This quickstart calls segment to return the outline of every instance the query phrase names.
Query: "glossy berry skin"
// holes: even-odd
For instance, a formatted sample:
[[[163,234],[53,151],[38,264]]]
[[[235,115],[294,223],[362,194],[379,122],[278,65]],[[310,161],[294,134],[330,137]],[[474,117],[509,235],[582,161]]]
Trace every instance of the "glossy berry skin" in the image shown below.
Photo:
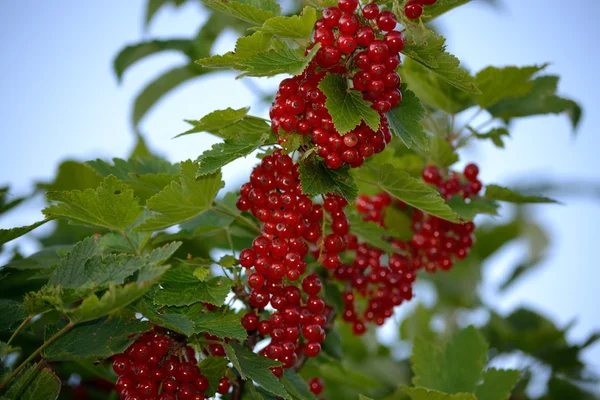
[[[258,329],[259,323],[259,317],[255,314],[250,312],[250,313],[245,314],[242,318],[241,323],[244,328],[248,331],[253,331],[257,329]]]
[[[358,0],[338,0],[338,8],[344,13],[353,13],[356,9],[358,5]]]
[[[323,10],[322,16],[322,20],[326,28],[332,28],[336,26],[342,14],[341,10],[337,7],[328,7]]]
[[[223,395],[229,392],[231,386],[230,382],[228,378],[222,378],[219,382],[217,390],[218,393]]]
[[[317,396],[321,394],[324,388],[323,380],[317,377],[312,377],[308,382],[309,388],[312,393]]]
[[[476,180],[479,173],[479,168],[474,164],[468,164],[464,169],[463,173],[466,179],[470,181],[472,181]]]
[[[376,21],[377,27],[381,30],[387,32],[392,31],[396,27],[397,21],[395,15],[390,11],[384,11],[379,14]]]
[[[362,12],[365,19],[369,20],[373,20],[377,18],[380,12],[379,7],[374,3],[369,3],[363,7]]]
[[[409,2],[405,7],[405,14],[408,19],[414,20],[418,18],[422,15],[423,11],[423,5],[419,3],[413,2]]]

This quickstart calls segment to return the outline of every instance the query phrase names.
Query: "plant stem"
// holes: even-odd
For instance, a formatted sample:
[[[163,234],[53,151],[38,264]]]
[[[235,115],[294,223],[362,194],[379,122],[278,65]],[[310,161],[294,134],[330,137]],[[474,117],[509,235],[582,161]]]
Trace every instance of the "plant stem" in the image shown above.
[[[241,377],[238,377],[236,381],[233,386],[233,390],[231,396],[231,400],[241,400],[243,395],[245,382]]]
[[[30,322],[33,317],[29,316],[23,321],[11,336],[7,342],[7,345],[11,345],[10,344],[25,326]]]
[[[38,355],[47,347],[67,332],[74,327],[75,323],[70,322],[59,331],[56,334],[46,341],[28,357],[16,368],[13,371],[2,383],[0,386],[0,390],[2,390],[22,369]]]
[[[243,216],[237,214],[228,207],[223,203],[216,201],[215,200],[215,204],[223,208],[224,209],[213,207],[212,209],[217,212],[226,215],[244,222],[250,227],[258,233],[262,235],[262,232],[258,226],[250,220]]]
[[[134,251],[137,256],[141,255],[140,254],[138,250],[133,243],[125,231],[123,230],[121,233],[127,241],[131,247]]]
[[[468,126],[483,112],[483,109],[482,108],[478,108],[480,109],[472,115],[460,128],[456,130],[456,133],[460,134]]]

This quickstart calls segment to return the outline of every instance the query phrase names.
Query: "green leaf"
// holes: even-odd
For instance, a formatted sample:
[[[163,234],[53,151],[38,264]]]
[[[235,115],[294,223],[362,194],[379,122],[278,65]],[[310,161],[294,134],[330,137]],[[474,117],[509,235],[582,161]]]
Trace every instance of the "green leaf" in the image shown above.
[[[266,143],[270,135],[263,134],[258,137],[254,136],[243,136],[233,139],[227,140],[223,143],[219,143],[212,146],[211,150],[207,150],[198,158],[199,168],[196,176],[200,176],[214,173],[227,164],[241,157],[245,157],[253,152]]]
[[[269,50],[272,43],[272,35],[262,32],[256,32],[249,36],[245,36],[238,38],[236,42],[235,51],[229,52],[222,55],[216,55],[197,60],[196,63],[207,68],[235,68],[239,62],[253,55]]]
[[[260,385],[266,390],[275,395],[280,396],[286,399],[291,399],[284,387],[268,368],[270,367],[281,366],[280,362],[274,361],[254,353],[244,346],[234,342],[230,342],[229,346],[225,346],[226,350],[230,347],[234,352],[228,351],[227,354],[243,379],[247,380],[248,378]],[[237,361],[232,360],[233,356]]]
[[[0,359],[2,359],[6,356],[18,350],[19,350],[19,348],[13,347],[7,344],[6,342],[0,341]]]
[[[104,256],[97,255],[101,251],[99,250],[94,237],[90,237],[76,244],[72,251],[66,254],[58,265],[48,283],[51,285],[60,285],[67,288],[77,288],[89,284],[99,287],[103,287],[109,283],[115,283],[120,284],[124,283],[126,278],[132,275],[146,265],[146,261],[141,258],[123,254],[119,255],[111,254]]]
[[[245,76],[254,76],[258,77],[271,76],[284,73],[294,75],[299,75],[305,70],[320,48],[320,43],[317,43],[306,56],[302,48],[293,50],[287,47],[282,49],[276,50],[273,49],[255,54],[238,62],[238,69],[245,71],[240,77]]]
[[[303,39],[310,40],[315,23],[317,18],[316,11],[313,7],[304,7],[300,15],[294,15],[289,17],[285,16],[274,17],[267,20],[262,27],[258,28],[260,31],[283,38]]]
[[[439,109],[450,114],[456,114],[466,109],[475,104],[475,95],[463,91],[452,86],[444,79],[433,70],[409,58],[405,58],[402,66],[399,70],[403,81],[418,97],[422,103],[434,109]]]
[[[449,393],[473,392],[480,379],[484,367],[486,363],[488,346],[479,332],[472,326],[458,332],[443,349],[433,343],[429,343],[419,337],[415,337],[413,352],[411,359],[414,374],[413,385]]]
[[[420,180],[412,177],[406,172],[387,164],[380,165],[379,169],[372,167],[372,171],[374,176],[375,181],[370,181],[371,184],[388,193],[392,196],[412,206],[430,214],[452,222],[459,222],[458,216],[452,210],[444,201],[438,191],[424,183]]]
[[[479,400],[474,394],[470,393],[465,393],[449,394],[434,390],[430,390],[426,388],[420,387],[414,387],[402,386],[403,391],[409,396],[411,400]]]
[[[260,25],[269,19],[281,13],[280,7],[275,0],[239,0],[235,1],[209,0],[201,0],[205,5],[215,10],[254,24]]]
[[[445,38],[422,26],[407,30],[405,34],[406,44],[402,53],[424,66],[429,68],[434,73],[438,75],[448,83],[453,86],[465,92],[476,94],[481,94],[480,90],[476,86],[474,80],[465,69],[460,67],[460,62],[456,57],[451,54],[446,52]]]
[[[371,377],[358,372],[352,369],[346,368],[341,364],[336,362],[330,362],[319,365],[319,375],[323,377],[326,381],[330,381],[341,384],[364,391],[366,389],[379,389],[383,386],[379,381]]]
[[[384,222],[389,236],[390,236],[403,241],[409,241],[414,234],[414,232],[411,227],[412,223],[412,219],[406,214],[400,210],[394,207],[386,207],[384,210]]]
[[[145,272],[141,271],[136,282],[121,286],[109,284],[108,290],[100,296],[94,294],[84,299],[79,306],[71,310],[65,312],[72,322],[79,323],[88,321],[100,318],[126,306],[140,298],[153,286],[157,283],[161,276],[168,269],[164,267],[155,267]]]
[[[574,129],[576,129],[580,121],[582,113],[581,107],[574,101],[560,97],[556,95],[559,77],[555,76],[541,76],[533,80],[533,89],[525,96],[509,98],[503,100],[487,109],[492,115],[509,121],[513,118],[554,113],[552,114],[558,114],[565,113],[571,120]]]
[[[359,240],[388,253],[396,253],[405,254],[405,251],[393,247],[390,242],[383,239],[390,236],[386,229],[375,223],[370,221],[363,221],[361,216],[354,214],[348,214],[348,219],[352,232]]]
[[[394,108],[386,114],[390,125],[390,129],[397,135],[409,149],[413,144],[422,150],[427,151],[429,147],[428,143],[427,136],[420,121],[425,117],[426,111],[417,96],[403,84],[401,90],[403,97],[401,106]]]
[[[13,400],[57,400],[61,387],[61,381],[54,373],[51,368],[47,367],[45,363],[41,363],[36,365],[31,365],[22,370],[17,376],[10,381],[3,394],[2,399]]]
[[[177,174],[178,170],[178,166],[171,163],[161,158],[149,156],[151,157],[137,157],[126,160],[115,158],[112,159],[113,165],[103,160],[99,159],[86,162],[86,164],[95,170],[99,174],[105,177],[112,175],[123,181],[132,180],[139,175],[156,174]]]
[[[311,156],[301,161],[299,170],[302,187],[302,192],[312,197],[328,193],[335,193],[345,198],[350,202],[354,200],[358,193],[358,188],[349,173],[349,169],[347,166],[333,170],[327,168],[323,162],[315,157]]]
[[[304,146],[309,146],[311,143],[311,135],[304,135],[292,132],[288,133],[281,128],[278,135],[280,139],[279,141],[282,148],[284,154],[288,154],[292,153],[300,148]]]
[[[180,265],[179,267],[171,269],[164,277],[161,281],[161,289],[156,291],[153,302],[157,305],[178,306],[184,306],[193,304],[199,302],[205,302],[219,306],[222,305],[226,297],[230,291],[233,283],[229,278],[223,277],[216,277],[206,281],[201,281],[194,275],[195,267]]]
[[[142,211],[138,200],[134,196],[134,192],[125,183],[121,182],[114,176],[106,177],[96,190],[92,189],[55,192],[47,192],[47,199],[55,204],[45,208],[43,212],[47,218],[66,218],[82,224],[103,227],[122,231],[139,217]]]
[[[51,361],[72,361],[88,359],[105,359],[122,352],[137,338],[135,334],[144,332],[148,330],[148,323],[138,320],[131,320],[125,317],[116,316],[112,318],[103,318],[77,325],[46,348],[43,354],[44,358]],[[58,332],[65,324],[61,326],[47,326],[45,336],[46,340]]]
[[[126,69],[135,63],[147,57],[163,51],[175,51],[180,52],[189,57],[193,56],[194,48],[194,44],[192,40],[186,39],[171,39],[167,40],[155,40],[138,43],[124,47],[115,58],[113,62],[113,69],[120,82]]]
[[[206,175],[196,179],[197,165],[188,159],[181,164],[181,170],[179,182],[173,182],[162,191],[148,200],[147,204],[152,212],[150,217],[134,229],[138,231],[150,231],[163,229],[189,220],[210,209],[213,201],[223,184],[220,171],[210,175]]]
[[[541,203],[558,203],[557,201],[546,197],[538,196],[523,195],[519,193],[515,192],[510,189],[498,185],[490,184],[491,185],[486,185],[485,198],[490,200],[494,200],[514,203],[518,204]]]
[[[220,379],[225,375],[229,361],[226,358],[209,356],[203,359],[199,365],[200,370],[203,375],[209,380],[210,384],[209,389],[203,393],[207,396],[212,397],[216,392]]]
[[[179,313],[168,313],[168,307],[164,313],[159,311],[154,305],[151,297],[146,295],[137,302],[131,306],[135,311],[140,313],[150,321],[153,323],[179,333],[189,336],[193,335],[195,333],[194,324],[186,315]]]
[[[242,341],[246,339],[247,335],[247,331],[241,326],[241,315],[230,312],[210,312],[198,315],[192,319],[195,324],[195,333],[204,332],[223,338],[228,338]]]
[[[475,79],[477,86],[482,92],[476,99],[478,105],[483,108],[487,108],[494,105],[507,98],[524,96],[531,92],[533,88],[533,82],[529,80],[538,72],[546,68],[547,64],[539,66],[520,67],[510,66],[499,68],[490,66],[477,73]]]
[[[147,85],[136,97],[133,110],[132,119],[133,126],[137,126],[143,117],[155,106],[157,102],[172,90],[178,87],[185,82],[206,73],[201,68],[191,62],[190,64],[174,68],[162,74]]]
[[[445,139],[439,136],[433,136],[430,141],[430,155],[435,165],[439,167],[444,169],[449,167],[455,163],[459,161],[459,157],[449,142]]]
[[[291,369],[286,369],[283,376],[281,378],[281,382],[284,386],[287,391],[291,396],[295,400],[316,400],[316,397],[311,393],[307,384],[302,378],[302,377],[295,372]]]
[[[171,4],[177,7],[183,4],[186,0],[148,0],[147,3],[145,17],[145,27],[147,28],[153,18],[160,9],[167,4]]]
[[[520,377],[520,372],[517,370],[499,370],[494,368],[490,368],[483,373],[483,382],[476,388],[475,393],[478,400],[509,400],[512,391]]]
[[[455,196],[445,202],[451,207],[451,209],[455,212],[463,219],[468,220],[473,220],[475,216],[479,214],[498,215],[499,204],[493,200],[476,197],[468,200],[468,202],[460,196]]]
[[[435,4],[425,7],[424,12],[420,19],[424,22],[428,22],[453,9],[462,5],[469,3],[472,0],[438,0]]]
[[[350,90],[344,77],[336,74],[328,74],[320,83],[318,87],[323,92],[326,97],[326,101],[325,105],[331,116],[334,125],[338,133],[342,135],[351,131],[358,126],[364,121],[372,130],[377,130],[380,124],[380,117],[376,110],[371,108],[371,103],[363,99],[361,93],[355,90]]]
[[[412,313],[405,318],[400,325],[400,339],[405,340],[413,340],[418,336],[421,340],[425,340],[429,342],[435,342],[437,338],[436,333],[432,330],[431,325],[432,319],[436,313],[433,310],[426,307],[421,303],[419,303]]]
[[[102,179],[94,170],[84,163],[76,161],[68,160],[63,162],[59,165],[58,170],[55,175],[54,181],[50,183],[39,183],[37,186],[47,191],[81,190],[97,188],[101,184]]]
[[[25,319],[27,317],[27,313],[25,312],[23,304],[17,301],[8,299],[0,299],[0,331],[6,331],[10,332],[15,330]]]
[[[0,187],[0,215],[5,213],[16,207],[23,202],[27,198],[23,197],[16,197],[9,193],[9,186]],[[11,201],[7,201],[9,197]]]
[[[187,120],[188,123],[194,126],[194,128],[176,136],[177,137],[189,134],[201,132],[208,132],[214,134],[220,130],[243,119],[247,114],[250,108],[246,107],[246,108],[235,109],[229,108],[222,110],[217,110],[210,113],[198,120]]]
[[[35,223],[31,225],[8,229],[0,229],[0,247],[6,243],[11,241],[28,233],[42,225],[43,225],[54,218],[50,217],[43,220]]]
[[[493,128],[489,131],[485,133],[480,133],[476,132],[473,128],[467,127],[476,138],[482,140],[486,139],[490,139],[496,147],[500,148],[504,148],[504,142],[502,138],[504,136],[511,136],[506,128]]]

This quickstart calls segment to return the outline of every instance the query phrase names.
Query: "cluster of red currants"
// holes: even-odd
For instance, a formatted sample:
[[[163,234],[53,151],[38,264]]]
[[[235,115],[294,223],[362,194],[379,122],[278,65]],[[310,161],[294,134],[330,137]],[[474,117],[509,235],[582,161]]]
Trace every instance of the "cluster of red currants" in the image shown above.
[[[209,381],[198,368],[194,350],[190,347],[180,345],[164,333],[161,328],[154,328],[144,334],[128,347],[124,353],[113,356],[113,369],[118,376],[115,388],[120,399],[127,400],[200,400],[206,398],[204,393],[209,387]],[[227,394],[230,388],[229,378],[223,377],[220,382],[217,391],[221,394]]]
[[[241,211],[250,211],[262,224],[262,234],[253,240],[252,248],[243,250],[240,254],[240,264],[246,268],[250,290],[249,303],[253,309],[260,310],[270,305],[276,310],[268,320],[261,321],[255,311],[248,312],[242,319],[242,324],[247,331],[258,331],[262,336],[271,336],[271,343],[261,353],[268,357],[283,362],[285,368],[293,367],[302,351],[307,357],[316,357],[320,352],[325,336],[324,326],[327,321],[328,308],[319,294],[323,285],[316,275],[308,275],[301,282],[301,290],[293,284],[306,272],[305,256],[310,252],[307,242],[316,244],[322,233],[323,207],[313,203],[309,197],[301,193],[298,168],[289,156],[278,152],[265,156],[251,174],[250,182],[243,185],[237,205]],[[271,370],[277,376],[281,376],[283,369],[276,367]]]
[[[418,19],[422,15],[424,10],[424,6],[430,6],[435,4],[438,0],[410,0],[405,6],[405,13],[406,17],[412,20]]]
[[[352,324],[354,334],[361,335],[366,331],[366,322],[373,322],[381,326],[387,319],[393,315],[393,308],[412,298],[412,284],[416,278],[408,262],[400,263],[394,261],[397,254],[389,255],[388,265],[385,265],[385,252],[377,248],[358,242],[357,237],[351,234],[346,234],[344,238],[346,254],[351,256],[352,261],[348,263],[338,263],[333,271],[333,275],[335,279],[346,283],[347,291],[343,294],[344,306],[343,320]],[[373,201],[385,207],[392,203],[388,194],[381,194],[373,197]],[[363,311],[359,311],[355,300],[357,294],[366,299],[366,306]],[[362,196],[363,202],[366,197]]]
[[[392,138],[385,113],[399,105],[402,99],[400,90],[401,80],[395,70],[400,64],[399,52],[404,48],[404,39],[401,32],[394,30],[397,24],[394,14],[389,11],[381,11],[375,3],[366,4],[358,14],[358,0],[340,0],[337,7],[327,7],[315,25],[314,42],[322,44],[314,60],[301,75],[282,81],[270,111],[272,128],[279,137],[280,144],[287,142],[289,134],[309,135],[319,154],[330,169],[336,169],[346,164],[353,168],[361,166],[365,159],[382,151]],[[352,81],[353,89],[361,92],[364,98],[372,103],[372,108],[381,114],[379,128],[375,131],[364,124],[341,136],[333,125],[332,118],[325,106],[325,96],[318,86],[327,73],[343,75]]]
[[[477,165],[471,163],[464,168],[462,176],[458,172],[451,173],[449,177],[444,180],[442,173],[436,166],[429,166],[425,168],[422,174],[423,180],[427,183],[435,186],[439,189],[441,194],[444,198],[448,199],[456,195],[462,195],[464,199],[477,195],[483,187],[482,182],[478,180],[479,169]]]
[[[395,15],[389,11],[381,11],[375,3],[369,3],[358,12],[358,0],[338,0],[338,7],[329,7],[324,10],[321,19],[315,23],[314,41],[322,45],[317,54],[316,59],[318,66],[324,69],[331,69],[331,73],[343,73],[352,79],[354,89],[362,92],[364,98],[374,103],[372,107],[382,114],[398,106],[402,99],[400,90],[401,78],[395,71],[400,63],[399,54],[405,46],[404,38],[401,32],[395,30],[397,23]]]

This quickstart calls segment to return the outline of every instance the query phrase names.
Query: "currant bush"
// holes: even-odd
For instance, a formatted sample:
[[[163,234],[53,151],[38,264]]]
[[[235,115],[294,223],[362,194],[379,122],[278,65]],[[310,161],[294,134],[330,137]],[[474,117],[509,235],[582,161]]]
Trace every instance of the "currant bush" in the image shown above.
[[[474,327],[460,331],[460,340],[450,340],[446,348],[438,348],[463,323],[452,319],[459,307],[477,311],[485,303],[474,294],[472,304],[461,297],[463,267],[475,266],[489,256],[485,238],[493,237],[495,247],[542,229],[520,213],[507,225],[474,227],[476,214],[496,215],[501,203],[553,203],[552,199],[520,193],[486,181],[485,189],[475,162],[456,170],[460,149],[476,140],[489,140],[500,148],[514,117],[565,112],[576,126],[581,113],[578,105],[551,92],[555,77],[540,76],[545,66],[488,68],[472,76],[446,48],[445,39],[427,27],[430,20],[466,2],[418,0],[387,3],[340,0],[331,7],[305,6],[299,16],[283,16],[276,1],[202,1],[212,10],[206,24],[191,41],[153,41],[126,48],[114,62],[118,72],[145,56],[164,49],[179,49],[189,57],[203,57],[154,81],[148,93],[205,73],[211,68],[233,67],[245,77],[292,75],[279,83],[267,119],[250,116],[248,108],[217,110],[194,122],[185,135],[204,131],[222,139],[196,159],[174,164],[152,153],[141,138],[129,160],[74,162],[62,165],[54,183],[38,186],[48,190],[49,206],[43,210],[46,219],[29,226],[0,230],[0,246],[50,221],[59,220],[53,235],[39,240],[46,248],[28,258],[18,253],[0,270],[2,326],[0,330],[2,365],[1,398],[56,400],[62,383],[75,398],[116,398],[124,400],[163,400],[297,398],[339,399],[453,396],[507,398],[519,375],[472,362],[505,349],[527,353],[561,374],[571,373],[563,365],[582,365],[577,358],[552,366],[553,362],[591,344],[566,347],[563,332],[535,313],[519,310],[505,321],[493,312],[485,329],[491,348]],[[414,283],[428,279],[440,296],[432,307],[418,307],[400,326],[402,341],[420,336],[412,357],[414,384],[388,380],[410,375],[392,347],[361,336],[387,321],[415,296]],[[236,159],[253,155],[261,160],[250,169],[246,184],[225,194],[222,168]],[[209,57],[220,31],[252,32],[236,40],[235,51]],[[521,343],[520,337],[551,336],[560,357],[535,343]],[[531,240],[529,265],[540,260],[542,240]],[[0,214],[25,199],[5,200],[6,188],[0,188]],[[428,328],[442,313],[446,323],[441,333]],[[136,119],[153,100],[144,99],[135,106]],[[37,341],[42,344],[28,357],[19,357]],[[149,17],[162,6],[149,2]],[[583,374],[567,377],[581,383]],[[356,348],[354,358],[341,355]],[[518,268],[507,286],[523,271]],[[475,125],[486,114],[491,120]]]

